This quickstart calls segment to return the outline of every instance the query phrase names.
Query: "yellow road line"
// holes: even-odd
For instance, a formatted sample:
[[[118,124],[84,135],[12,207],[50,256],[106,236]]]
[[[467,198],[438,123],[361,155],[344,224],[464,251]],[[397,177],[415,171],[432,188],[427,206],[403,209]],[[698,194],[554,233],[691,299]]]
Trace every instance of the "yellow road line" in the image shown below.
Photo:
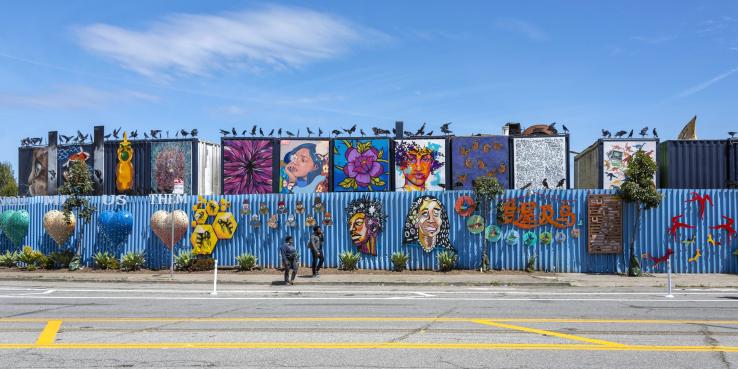
[[[63,321],[59,320],[49,320],[47,324],[44,329],[41,333],[36,342],[36,345],[43,346],[50,345],[54,344],[56,336]]]
[[[121,343],[99,344],[68,343],[43,346],[38,346],[27,344],[0,344],[0,349],[27,349],[31,348],[84,350],[91,349],[132,349],[136,350],[145,349],[435,349],[458,350],[555,350],[578,351],[650,351],[673,352],[738,352],[738,347],[730,346],[663,346],[641,345],[619,345],[561,344],[523,344],[503,343],[497,344],[475,343],[466,344],[452,343],[402,343],[398,342],[378,343],[343,343],[263,342],[197,342],[183,343],[174,342],[170,343]]]
[[[561,333],[553,331],[545,330],[501,323],[488,320],[474,320],[475,323],[502,328],[538,334],[572,340],[607,346],[625,346],[625,345],[618,343],[602,340],[589,338],[580,336]]]

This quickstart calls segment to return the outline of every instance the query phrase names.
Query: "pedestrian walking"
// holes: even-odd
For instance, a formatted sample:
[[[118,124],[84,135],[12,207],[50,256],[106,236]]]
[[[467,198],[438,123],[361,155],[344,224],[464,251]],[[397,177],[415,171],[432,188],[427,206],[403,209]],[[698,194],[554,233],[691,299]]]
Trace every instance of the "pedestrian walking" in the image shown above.
[[[310,250],[312,255],[312,272],[314,278],[319,278],[320,274],[319,272],[323,265],[324,261],[323,246],[324,240],[324,236],[320,226],[313,226],[313,232],[310,238],[309,245]]]
[[[294,284],[294,280],[296,276],[298,267],[297,264],[297,251],[294,245],[292,236],[286,236],[285,240],[279,251],[282,259],[282,264],[284,268],[284,279],[285,283],[290,285]],[[292,270],[291,278],[289,278],[289,271]]]

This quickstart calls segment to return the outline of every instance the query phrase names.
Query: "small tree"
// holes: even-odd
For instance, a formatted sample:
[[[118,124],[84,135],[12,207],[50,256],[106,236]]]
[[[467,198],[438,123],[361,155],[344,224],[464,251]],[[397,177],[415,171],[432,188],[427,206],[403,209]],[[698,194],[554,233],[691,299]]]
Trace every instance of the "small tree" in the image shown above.
[[[504,188],[499,183],[495,177],[479,177],[472,181],[473,190],[479,204],[483,217],[488,224],[492,224],[490,216],[491,203],[496,202],[496,198],[504,193]],[[481,266],[481,270],[485,271],[489,270],[489,258],[487,252],[487,239],[482,231],[483,247]]]
[[[18,196],[18,187],[15,181],[14,174],[11,164],[7,162],[2,162],[4,163],[0,163],[0,197],[7,197]]]
[[[87,164],[81,160],[73,160],[70,164],[64,183],[59,189],[60,194],[69,196],[64,202],[62,206],[67,224],[71,224],[71,215],[76,212],[76,218],[81,222],[80,233],[77,239],[77,248],[75,256],[73,260],[69,265],[69,270],[74,270],[79,269],[82,243],[85,227],[90,221],[96,209],[90,203],[84,196],[94,194],[94,184]]]
[[[641,209],[645,210],[658,207],[662,200],[662,196],[657,190],[654,180],[654,176],[656,172],[657,166],[652,158],[642,151],[638,151],[631,159],[629,164],[625,172],[625,179],[619,191],[619,195],[624,201],[628,202],[635,203],[636,211],[633,232],[630,239],[629,246],[630,260],[628,270],[628,276],[638,276],[641,274],[640,263],[638,259],[635,255],[635,240],[638,233],[640,223]]]

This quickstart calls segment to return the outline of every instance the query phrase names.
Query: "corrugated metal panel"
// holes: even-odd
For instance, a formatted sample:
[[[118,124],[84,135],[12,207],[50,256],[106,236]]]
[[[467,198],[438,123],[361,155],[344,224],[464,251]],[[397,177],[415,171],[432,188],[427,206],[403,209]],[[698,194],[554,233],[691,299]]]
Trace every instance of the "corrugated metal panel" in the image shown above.
[[[132,194],[143,195],[150,193],[151,187],[151,155],[149,142],[144,140],[131,140],[133,151],[133,158],[132,162],[134,169],[134,177]],[[116,175],[118,159],[117,156],[117,151],[120,141],[105,141],[105,194],[110,195],[118,194],[116,186]]]
[[[220,186],[221,182],[220,178],[221,174],[221,161],[220,156],[221,154],[220,145],[201,141],[199,141],[197,146],[198,150],[198,157],[196,169],[198,180],[198,194],[207,195],[220,194],[221,190]]]
[[[727,187],[727,165],[726,161],[727,141],[723,140],[674,140],[660,143],[660,159],[661,187],[666,188],[691,189],[718,189]]]
[[[676,252],[673,258],[674,271],[678,273],[738,273],[738,258],[732,255],[738,244],[737,237],[728,243],[724,232],[711,231],[709,227],[725,222],[723,215],[738,219],[738,190],[704,190],[699,193],[710,195],[714,205],[707,207],[703,220],[699,218],[696,203],[684,202],[691,198],[690,190],[662,190],[664,200],[661,207],[643,212],[641,225],[635,246],[636,256],[646,252],[656,256],[662,256],[668,246]],[[304,226],[305,215],[312,213],[314,194],[269,195],[239,195],[223,196],[233,203],[231,210],[239,221],[239,227],[233,239],[219,241],[213,254],[224,265],[234,265],[236,256],[247,251],[258,256],[260,265],[273,267],[279,264],[278,246],[287,234],[294,236],[304,266],[310,264],[306,244],[311,229]],[[531,253],[536,255],[536,269],[553,272],[587,272],[602,273],[625,272],[629,246],[625,243],[625,253],[618,255],[589,255],[587,251],[586,203],[588,194],[615,192],[606,190],[555,190],[535,192],[530,195],[523,190],[506,191],[503,198],[522,198],[541,204],[552,204],[557,212],[560,200],[569,201],[577,218],[577,227],[582,235],[577,239],[570,237],[572,228],[566,229],[566,242],[528,247],[519,244],[510,246],[502,241],[489,245],[490,264],[495,269],[523,270]],[[414,193],[390,192],[386,193],[329,193],[319,195],[328,211],[333,214],[334,225],[326,227],[326,266],[338,267],[340,252],[355,249],[350,240],[344,209],[350,200],[365,196],[382,200],[389,214],[384,232],[378,237],[378,256],[363,255],[359,267],[367,269],[391,269],[390,255],[396,251],[404,251],[411,255],[410,269],[433,269],[437,268],[436,251],[427,254],[418,247],[402,246],[403,223],[412,201],[420,194]],[[160,205],[150,197],[128,197],[125,205],[117,207],[114,195],[89,198],[99,210],[126,209],[134,214],[134,227],[127,243],[117,249],[106,243],[98,233],[96,218],[86,227],[83,244],[85,262],[91,266],[91,256],[98,251],[110,251],[118,255],[131,251],[145,252],[149,268],[168,268],[171,255],[149,228],[150,215],[157,210],[181,209],[190,214],[197,196],[185,196],[186,202],[178,205]],[[479,267],[482,243],[481,236],[469,234],[465,219],[453,212],[454,200],[467,191],[430,192],[441,201],[448,211],[452,241],[459,254],[458,268],[474,269]],[[59,209],[64,198],[60,196],[13,199],[0,205],[0,210],[25,209],[31,213],[31,225],[25,242],[47,253],[59,249],[43,229],[42,218],[48,210]],[[257,211],[260,203],[265,202],[273,214],[277,210],[277,201],[286,200],[287,209],[294,211],[297,201],[303,201],[307,209],[306,214],[297,216],[297,228],[285,228],[286,215],[280,215],[280,227],[274,231],[266,226],[267,216],[260,216],[261,226],[258,230],[250,226],[248,216],[239,214],[243,199],[249,199],[253,211]],[[694,231],[680,231],[676,242],[666,232],[672,217],[684,213],[682,220],[696,227]],[[626,238],[630,233],[635,212],[632,204],[625,204],[623,220]],[[6,237],[0,235],[0,252],[15,249]],[[708,231],[712,233],[722,246],[713,246],[706,243]],[[189,234],[174,250],[190,249]],[[687,262],[699,246],[703,257],[696,262]],[[538,235],[543,231],[557,232],[552,226],[543,226],[533,231]],[[693,234],[697,237],[694,245],[681,244]],[[77,234],[68,241],[66,247],[74,248]],[[649,262],[643,261],[644,271],[654,270]],[[511,230],[512,226],[502,226],[503,233]],[[220,199],[220,196],[207,196],[208,199]]]
[[[598,140],[580,153],[575,156],[574,163],[575,188],[580,189],[592,189],[601,187],[601,174],[600,170],[601,158],[601,142]]]
[[[727,173],[729,183],[728,184],[728,188],[738,188],[738,140],[730,140],[728,147],[728,175]]]

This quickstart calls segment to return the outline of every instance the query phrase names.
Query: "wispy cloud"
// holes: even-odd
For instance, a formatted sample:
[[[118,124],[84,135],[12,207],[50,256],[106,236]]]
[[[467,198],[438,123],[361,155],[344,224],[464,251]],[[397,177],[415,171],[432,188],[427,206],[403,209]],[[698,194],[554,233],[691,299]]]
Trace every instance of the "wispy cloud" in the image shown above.
[[[156,96],[136,91],[126,90],[107,91],[85,86],[61,86],[48,93],[36,94],[24,94],[0,93],[0,106],[10,107],[31,108],[62,109],[93,108],[97,108],[107,106],[113,103],[119,103],[127,101],[139,100],[151,102],[155,102],[160,99]]]
[[[648,44],[652,44],[652,45],[664,43],[676,39],[677,37],[673,35],[655,36],[645,36],[639,35],[637,36],[633,36],[632,38],[637,41]]]
[[[85,26],[76,30],[80,44],[89,51],[114,60],[124,67],[146,76],[157,78],[172,78],[172,73],[202,75],[220,69],[243,68],[254,71],[270,68],[297,68],[311,62],[338,57],[348,51],[352,45],[362,42],[373,42],[389,38],[381,32],[357,25],[336,16],[307,9],[271,6],[254,10],[213,15],[201,14],[176,14],[165,17],[143,30],[135,30],[101,23]]]
[[[533,41],[544,41],[549,39],[549,35],[536,25],[530,22],[514,18],[496,19],[495,25],[497,28],[522,35]]]
[[[699,84],[693,86],[687,89],[676,95],[676,98],[683,98],[692,95],[701,91],[720,81],[729,77],[738,71],[738,66],[729,70],[710,79]]]

